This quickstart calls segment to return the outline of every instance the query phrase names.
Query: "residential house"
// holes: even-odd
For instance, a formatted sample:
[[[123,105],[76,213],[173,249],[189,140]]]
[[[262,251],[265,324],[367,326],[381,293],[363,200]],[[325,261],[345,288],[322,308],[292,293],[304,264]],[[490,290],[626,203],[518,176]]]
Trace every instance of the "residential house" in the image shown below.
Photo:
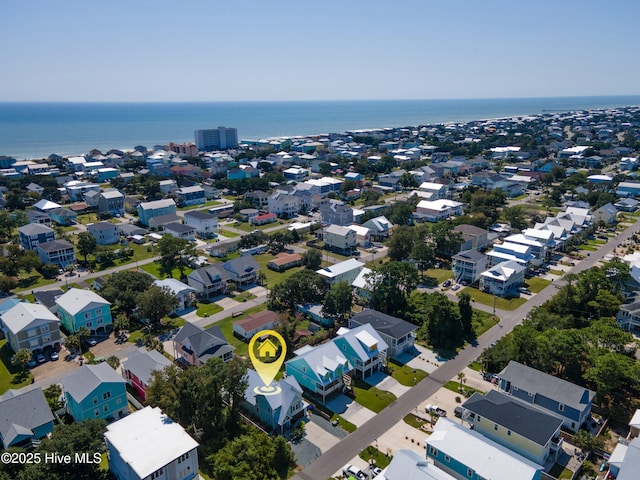
[[[179,215],[175,214],[168,214],[166,215],[160,215],[149,219],[149,223],[148,226],[153,229],[161,229],[165,225],[172,223],[182,223],[182,219]]]
[[[400,180],[403,174],[407,171],[401,168],[400,170],[389,172],[391,173],[380,175],[378,177],[378,182],[380,186],[389,189],[394,190],[398,190],[403,186],[400,184]]]
[[[195,241],[195,228],[191,226],[181,223],[176,222],[172,222],[162,226],[163,232],[167,233],[175,238],[183,239],[189,241]]]
[[[353,209],[341,202],[334,201],[330,201],[323,204],[319,207],[320,218],[323,223],[330,225],[347,226],[353,224]]]
[[[39,196],[41,196],[44,190],[45,189],[41,186],[37,184],[32,182],[24,188],[29,193],[34,193],[38,195]]]
[[[508,365],[499,373],[499,386],[500,390],[519,399],[529,403],[563,420],[565,427],[574,433],[590,418],[592,402],[595,393],[587,389],[511,360]]]
[[[427,458],[433,460],[436,466],[448,473],[458,480],[541,480],[543,467],[512,451],[477,432],[460,425],[445,417],[440,417],[434,427],[434,431],[426,440],[426,450]]]
[[[431,198],[435,200],[436,199],[444,199],[447,194],[447,189],[446,185],[430,182],[422,182],[419,187],[419,190],[424,192],[431,193]]]
[[[526,267],[513,260],[499,263],[488,270],[480,274],[480,289],[493,295],[502,297],[518,295],[518,288],[523,284],[525,277]]]
[[[281,252],[276,255],[275,258],[268,262],[267,267],[272,270],[282,272],[287,270],[302,265],[302,256],[297,253],[291,253]]]
[[[29,223],[18,228],[19,240],[21,246],[26,250],[34,250],[37,245],[55,240],[55,234],[54,230],[43,224],[35,223]]]
[[[107,245],[119,243],[120,237],[118,225],[108,222],[99,222],[87,225],[87,230],[90,235],[94,237],[98,245]]]
[[[165,180],[161,180],[159,183],[160,190],[163,194],[167,195],[178,188],[176,180],[171,179],[167,179]]]
[[[246,317],[233,323],[233,331],[234,335],[248,342],[257,333],[263,330],[273,330],[276,326],[280,324],[278,313],[268,310],[264,311],[249,315]]]
[[[84,195],[84,201],[90,209],[91,208],[97,208],[98,206],[99,199],[100,193],[99,191],[92,190],[87,192]]]
[[[246,377],[247,387],[242,405],[243,409],[259,420],[260,424],[276,433],[281,434],[294,427],[299,420],[304,418],[308,405],[302,398],[302,389],[295,377],[291,376],[272,382],[271,387],[275,388],[277,393],[268,395],[260,393],[265,384],[255,370],[248,368]]]
[[[88,328],[92,334],[102,334],[106,333],[111,329],[112,321],[112,317],[110,307],[111,304],[97,294],[90,290],[71,288],[56,300],[58,307],[58,313],[63,327],[71,334],[75,333],[82,327]]]
[[[109,364],[105,362],[93,365],[83,365],[76,369],[69,375],[61,379],[64,394],[68,413],[78,422],[89,419],[100,418],[105,420],[122,418],[129,413],[126,391],[126,382]]]
[[[334,326],[334,319],[323,314],[323,305],[320,303],[315,303],[311,304],[305,304],[301,305],[299,304],[295,306],[296,311],[297,311],[308,317],[313,322],[323,326],[329,328]]]
[[[275,192],[269,197],[268,204],[268,211],[279,216],[281,215],[287,217],[295,216],[300,209],[300,202],[298,197],[288,194],[280,192]]]
[[[324,231],[323,239],[326,248],[333,251],[336,251],[347,256],[352,253],[356,246],[356,232],[349,227],[334,225],[329,225]]]
[[[167,215],[176,215],[176,205],[173,199],[164,199],[155,201],[140,203],[137,208],[140,223],[146,226],[149,226],[149,222],[152,218]]]
[[[539,465],[543,465],[549,460],[557,460],[563,442],[560,432],[563,421],[557,417],[549,414],[515,398],[495,390],[490,390],[486,395],[476,392],[461,406],[470,413],[466,417],[472,428],[477,432]]]
[[[617,187],[616,191],[616,195],[620,197],[631,197],[631,196],[635,197],[640,196],[640,182],[620,182]]]
[[[253,190],[255,191],[248,192],[244,194],[243,199],[250,200],[253,204],[255,208],[262,209],[268,206],[269,200],[269,194],[263,191],[259,190]]]
[[[593,212],[593,222],[599,222],[601,221],[607,224],[612,224],[616,222],[618,211],[614,205],[610,203],[607,203],[599,208]]]
[[[41,200],[34,204],[34,209],[41,212],[48,213],[52,210],[54,209],[61,208],[61,205],[58,204],[49,200],[43,199],[41,199]]]
[[[153,378],[152,376],[154,371],[162,371],[173,363],[155,349],[149,350],[144,348],[140,348],[130,353],[122,363],[122,375],[144,402],[146,395],[146,389],[150,384]]]
[[[49,215],[43,212],[33,209],[35,210],[27,210],[26,213],[29,223],[34,224],[40,224],[45,225],[49,227],[51,226],[51,219]]]
[[[514,261],[525,267],[529,266],[535,258],[531,253],[531,247],[527,245],[518,244],[504,241],[502,244],[494,244],[493,249],[487,252],[487,255],[491,266],[495,266],[503,262]]]
[[[637,437],[631,441],[624,440],[617,444],[607,463],[609,464],[609,471],[615,480],[635,480],[638,474],[640,467],[640,438]],[[604,478],[610,478],[608,472]]]
[[[0,397],[0,441],[4,450],[10,447],[18,447],[27,448],[38,445],[41,439],[49,435],[53,430],[53,424],[54,418],[45,396],[39,387],[28,391],[16,390],[9,390]]]
[[[44,264],[51,263],[64,268],[68,265],[76,263],[75,251],[73,245],[66,240],[62,239],[63,240],[54,240],[39,244],[35,249],[41,260]]]
[[[178,301],[178,304],[173,313],[181,311],[191,307],[195,301],[196,289],[176,279],[170,278],[160,280],[155,280],[153,284],[163,289],[166,289],[174,295]]]
[[[474,249],[470,249],[452,256],[452,268],[454,273],[455,281],[458,283],[468,282],[470,285],[480,281],[482,272],[487,271],[487,256]]]
[[[628,212],[630,213],[635,212],[640,204],[638,200],[631,198],[623,198],[616,202],[613,206],[619,211]]]
[[[356,232],[356,245],[363,248],[367,248],[371,246],[371,231],[366,227],[359,225],[351,224],[353,225],[348,225],[348,228]]]
[[[181,363],[198,367],[204,364],[211,358],[219,358],[226,362],[230,361],[233,357],[234,348],[226,340],[219,327],[215,326],[205,330],[191,323],[187,322],[177,333],[173,339],[173,356]]]
[[[440,220],[446,219],[456,215],[462,215],[463,211],[463,204],[452,200],[442,199],[430,201],[426,200],[422,200],[417,204],[416,211],[413,216],[416,220],[421,221],[436,222]]]
[[[266,213],[257,215],[249,220],[250,224],[258,226],[273,223],[277,221],[277,215],[274,213]]]
[[[393,224],[384,216],[380,216],[371,219],[362,224],[362,226],[369,229],[371,238],[376,241],[381,241],[386,239],[390,237],[392,233],[393,229]]]
[[[432,463],[425,460],[424,456],[412,450],[399,449],[395,451],[391,461],[387,468],[383,472],[384,480],[456,480],[455,478],[437,467]]]
[[[311,396],[324,404],[327,400],[343,392],[345,388],[344,376],[353,373],[353,367],[334,342],[328,342],[315,347],[306,346],[296,351],[296,356],[285,363],[286,377],[293,376],[304,390]]]
[[[64,208],[57,208],[52,210],[48,211],[52,221],[62,226],[67,226],[71,225],[76,222],[77,217],[77,213],[71,210]]]
[[[2,322],[4,335],[12,349],[15,353],[24,348],[28,349],[35,353],[42,353],[46,348],[59,349],[61,343],[60,320],[43,305],[20,302],[2,314]]]
[[[194,228],[197,237],[207,239],[215,236],[218,232],[218,219],[216,215],[212,215],[206,212],[195,210],[185,212],[184,217],[184,224]]]
[[[505,244],[512,245],[520,245],[528,249],[532,257],[530,263],[537,266],[545,262],[550,251],[549,248],[549,243],[542,237],[551,238],[553,232],[546,232],[539,234],[535,234],[535,229],[526,229],[526,233],[522,233],[511,235],[505,237],[503,247]],[[497,246],[499,251],[501,246],[497,245],[493,247],[495,252]]]
[[[372,326],[384,341],[388,347],[387,353],[391,357],[396,358],[414,349],[417,326],[398,318],[367,308],[351,317],[348,324],[350,329],[367,324]]]
[[[44,305],[52,314],[57,314],[57,307],[56,300],[65,293],[60,289],[54,289],[52,290],[40,291],[36,291],[33,293],[34,299],[36,304]],[[0,316],[2,313],[0,311]]]
[[[201,186],[197,185],[196,186],[184,187],[180,188],[175,191],[175,194],[180,205],[185,206],[204,204],[206,200],[204,190]]]
[[[309,174],[309,170],[297,166],[293,166],[287,169],[282,172],[285,178],[290,181],[301,182],[308,178]]]
[[[350,285],[354,281],[364,266],[365,264],[353,258],[341,262],[315,271],[320,275],[331,285],[341,282],[346,282]]]
[[[207,265],[207,266],[196,269],[187,275],[187,279],[188,285],[195,289],[196,295],[201,298],[208,299],[219,296],[226,291],[226,280],[228,276],[225,270],[219,265]]]
[[[358,378],[365,379],[382,369],[386,363],[388,345],[370,324],[364,324],[352,329],[341,328],[338,332],[338,336],[331,341],[335,344],[345,356],[353,368],[354,375]]]
[[[462,224],[453,228],[453,232],[460,234],[463,242],[460,246],[459,252],[463,252],[472,249],[482,251],[486,249],[488,244],[488,231],[474,225]]]
[[[233,282],[240,287],[246,287],[257,282],[257,275],[260,270],[260,267],[253,257],[252,255],[245,255],[227,261],[223,265],[223,269],[225,270],[229,280]]]
[[[199,445],[181,426],[166,415],[157,407],[148,406],[108,426],[104,438],[107,446],[109,461],[109,471],[118,480],[193,480],[199,478],[199,469],[197,449]]]
[[[98,212],[104,214],[109,214],[113,216],[120,215],[124,215],[125,211],[124,200],[125,202],[125,195],[116,189],[109,189],[100,193],[98,197]]]

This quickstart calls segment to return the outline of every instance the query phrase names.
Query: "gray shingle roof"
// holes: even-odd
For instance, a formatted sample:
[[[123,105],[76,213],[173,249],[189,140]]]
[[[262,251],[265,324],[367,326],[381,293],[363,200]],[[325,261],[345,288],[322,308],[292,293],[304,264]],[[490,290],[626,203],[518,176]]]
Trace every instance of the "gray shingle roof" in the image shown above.
[[[170,361],[156,350],[147,351],[145,348],[141,348],[128,355],[128,359],[122,362],[122,368],[130,371],[143,382],[147,385],[150,383],[152,371],[161,370],[171,365]]]
[[[23,234],[29,236],[41,234],[45,233],[52,233],[55,231],[48,226],[41,224],[32,223],[25,225],[18,228],[18,231]]]
[[[229,277],[227,272],[219,265],[209,265],[197,269],[188,274],[188,278],[189,277],[201,282],[204,285],[210,285],[218,281],[218,277],[224,281]]]
[[[490,390],[485,396],[476,392],[461,406],[487,420],[498,424],[538,444],[544,446],[560,427],[563,422],[560,418],[547,414],[514,398],[494,390]]]
[[[370,309],[366,309],[350,318],[352,321],[360,325],[367,323],[371,325],[377,332],[387,335],[393,338],[398,339],[417,329],[417,326],[398,318]]]
[[[0,397],[0,435],[5,446],[7,446],[16,439],[17,435],[33,435],[32,430],[40,426],[53,421],[53,416],[47,402],[41,389],[37,388],[21,394],[10,391],[6,394]]]
[[[471,249],[466,251],[458,253],[451,258],[454,259],[458,259],[464,261],[472,262],[476,262],[482,260],[486,256],[474,249]]]
[[[197,357],[200,362],[205,363],[208,359],[216,357],[222,358],[225,354],[233,351],[234,347],[230,346],[226,340],[219,327],[214,326],[206,330],[203,330],[195,325],[187,322],[174,337],[175,344],[183,344],[186,340],[191,346],[191,350]]]
[[[251,255],[245,255],[228,261],[223,264],[223,269],[240,274],[248,272],[260,270],[260,266],[256,261]]]
[[[84,365],[77,369],[70,375],[61,380],[64,391],[70,394],[78,403],[89,395],[99,386],[103,383],[114,383],[123,384],[127,382],[119,375],[106,363],[100,363],[96,365]]]
[[[591,402],[595,394],[594,392],[582,387],[527,366],[521,364],[512,360],[499,375],[501,379],[511,382],[511,385],[531,393],[540,394],[548,398],[552,399],[581,411]]]
[[[55,240],[39,244],[37,248],[47,253],[56,251],[60,250],[64,250],[73,249],[73,245],[66,240],[62,239],[60,240]]]

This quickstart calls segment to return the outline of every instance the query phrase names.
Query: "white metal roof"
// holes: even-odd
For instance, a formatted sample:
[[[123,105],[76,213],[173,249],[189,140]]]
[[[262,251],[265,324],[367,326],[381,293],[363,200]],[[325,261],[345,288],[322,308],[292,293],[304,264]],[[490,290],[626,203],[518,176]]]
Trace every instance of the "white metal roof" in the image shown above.
[[[83,310],[92,304],[99,305],[111,305],[109,302],[94,292],[90,290],[71,288],[57,299],[56,303],[68,313],[71,315],[75,315]]]

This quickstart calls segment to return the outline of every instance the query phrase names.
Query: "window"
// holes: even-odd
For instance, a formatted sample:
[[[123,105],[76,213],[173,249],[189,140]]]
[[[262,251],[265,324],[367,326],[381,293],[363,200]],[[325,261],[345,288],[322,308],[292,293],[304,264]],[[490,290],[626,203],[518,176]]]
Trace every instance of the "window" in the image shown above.
[[[150,479],[153,480],[159,477],[163,474],[163,468],[161,468],[155,472],[151,474]]]
[[[93,403],[96,404],[98,403],[98,398],[96,397],[93,398]]]
[[[496,430],[498,430],[498,425],[494,423],[494,430],[498,431]]]
[[[111,397],[111,395],[110,391],[106,391],[108,392],[103,393],[103,400],[106,400]]]
[[[302,372],[306,373],[306,366],[303,365],[302,368]]]
[[[189,458],[189,453],[187,452],[178,458],[178,462],[179,464],[185,461]]]
[[[558,410],[561,412],[564,412],[564,404],[559,404],[558,406]]]
[[[449,455],[445,455],[444,458],[444,459],[446,462],[450,462],[450,457]]]
[[[86,327],[92,327],[92,322],[86,322]]]
[[[468,468],[467,471],[467,476],[470,478],[472,478],[473,474],[473,470],[470,468]]]
[[[435,457],[438,457],[438,453],[439,453],[437,449],[431,446],[429,446],[429,454]]]
[[[512,387],[514,392],[517,392],[518,391],[518,387],[514,386]]]
[[[481,420],[481,416],[478,415],[477,418],[477,419],[478,424]]]
[[[86,319],[90,318],[90,314],[89,312],[85,312],[84,317]]]
[[[104,405],[103,407],[103,411],[106,412],[108,411],[108,405]]]
[[[100,414],[99,409],[96,409],[94,412],[96,417],[99,417]]]
[[[511,431],[509,430],[507,430],[507,435],[510,436],[511,436]]]

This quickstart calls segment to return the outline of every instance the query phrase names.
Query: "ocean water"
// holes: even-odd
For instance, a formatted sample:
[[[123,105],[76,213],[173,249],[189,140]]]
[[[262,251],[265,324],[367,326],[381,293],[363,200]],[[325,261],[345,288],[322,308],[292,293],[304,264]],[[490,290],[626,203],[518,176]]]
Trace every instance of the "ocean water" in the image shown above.
[[[0,103],[0,155],[8,155],[20,159],[44,158],[53,153],[64,155],[84,154],[94,148],[104,151],[114,148],[131,148],[137,145],[151,146],[172,142],[194,141],[194,130],[224,126],[237,128],[239,139],[256,139],[281,136],[307,135],[368,128],[401,127],[449,122],[462,122],[511,116],[640,105],[640,96],[609,96],[605,97],[575,97],[449,100],[407,100],[268,102],[160,103]]]

